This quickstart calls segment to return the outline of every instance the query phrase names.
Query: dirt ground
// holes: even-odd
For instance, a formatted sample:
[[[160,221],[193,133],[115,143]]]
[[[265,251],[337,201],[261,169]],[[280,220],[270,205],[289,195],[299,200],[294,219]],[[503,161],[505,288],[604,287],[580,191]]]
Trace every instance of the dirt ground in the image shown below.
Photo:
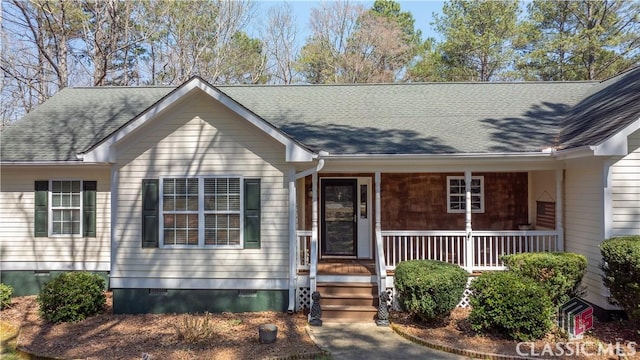
[[[204,315],[113,315],[111,309],[111,295],[107,295],[107,307],[103,313],[77,323],[49,324],[40,319],[35,296],[13,298],[13,304],[0,312],[0,321],[22,327],[17,342],[19,347],[33,354],[66,359],[141,359],[146,355],[148,359],[233,359],[304,358],[323,357],[320,351],[311,340],[305,330],[306,318],[303,314],[291,315],[277,312],[211,314],[209,325],[214,329],[208,341],[192,343],[180,339],[176,329],[188,317],[192,320]],[[507,340],[498,335],[478,336],[471,331],[467,318],[469,309],[455,309],[448,323],[437,326],[428,326],[418,323],[402,313],[392,313],[391,319],[400,331],[429,342],[451,347],[489,353],[520,356],[524,353],[533,358],[561,358],[558,354],[568,355],[573,349],[572,359],[640,359],[640,349],[634,354],[633,344],[640,344],[640,333],[624,321],[601,323],[596,321],[593,331],[577,342],[567,343],[562,339],[550,337],[536,342],[531,349],[528,343],[519,346],[515,341]],[[278,326],[277,342],[271,344],[260,344],[258,336],[258,326],[271,322]],[[614,348],[608,345],[618,343],[625,355],[616,357]],[[604,354],[598,355],[598,347],[605,349]]]

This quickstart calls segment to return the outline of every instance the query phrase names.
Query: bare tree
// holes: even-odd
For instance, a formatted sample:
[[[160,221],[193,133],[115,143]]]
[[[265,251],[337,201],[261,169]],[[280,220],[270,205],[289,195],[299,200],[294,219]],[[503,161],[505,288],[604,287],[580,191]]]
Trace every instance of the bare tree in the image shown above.
[[[261,37],[264,43],[265,50],[268,57],[267,70],[271,82],[282,84],[291,84],[297,79],[297,71],[294,65],[296,56],[298,52],[298,48],[296,44],[296,35],[298,31],[296,26],[292,8],[289,3],[284,3],[284,5],[271,7],[268,11],[267,22],[263,27]]]
[[[344,74],[344,82],[355,83],[386,82],[393,82],[397,80],[401,72],[412,58],[413,50],[403,39],[403,30],[398,23],[374,13],[369,12],[362,15],[359,20],[358,28],[349,39],[343,62]]]
[[[312,34],[301,50],[299,61],[299,67],[309,83],[336,83],[343,82],[343,57],[347,50],[348,40],[356,29],[358,19],[365,10],[361,5],[354,5],[346,0],[327,3],[322,3],[321,7],[312,9],[310,23]]]

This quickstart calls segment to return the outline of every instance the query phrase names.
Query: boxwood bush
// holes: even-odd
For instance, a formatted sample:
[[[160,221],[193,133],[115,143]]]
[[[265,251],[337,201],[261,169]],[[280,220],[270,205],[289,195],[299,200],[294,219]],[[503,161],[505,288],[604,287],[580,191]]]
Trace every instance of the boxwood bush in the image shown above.
[[[90,316],[96,315],[102,311],[106,303],[105,286],[105,280],[98,275],[85,272],[70,272],[59,275],[45,284],[37,299],[40,309],[41,316],[46,320],[53,323],[80,321]]]
[[[554,307],[546,291],[535,281],[508,271],[502,272],[486,272],[471,282],[472,293],[469,300],[472,308],[469,317],[472,329],[478,333],[495,331],[505,335],[510,338],[521,341],[528,341],[541,338],[552,328],[553,322]]]
[[[467,272],[458,266],[440,261],[426,260],[401,261],[397,266],[395,272],[395,286],[398,296],[399,302],[403,309],[424,322],[430,322],[446,318],[459,302],[465,289],[468,276]]]
[[[508,255],[503,256],[502,259],[509,270],[517,274],[537,281],[547,292],[552,302],[557,306],[562,304],[578,294],[581,282],[587,267],[587,260],[585,256],[579,254],[564,252],[541,252],[539,253],[527,253]]]
[[[623,309],[629,318],[636,324],[640,324],[640,236],[627,236],[608,239],[603,242],[600,248],[603,260],[601,267],[603,274],[603,282],[610,290],[612,301]]]
[[[0,309],[2,309],[11,304],[11,296],[13,293],[13,288],[9,285],[2,283],[0,283]]]

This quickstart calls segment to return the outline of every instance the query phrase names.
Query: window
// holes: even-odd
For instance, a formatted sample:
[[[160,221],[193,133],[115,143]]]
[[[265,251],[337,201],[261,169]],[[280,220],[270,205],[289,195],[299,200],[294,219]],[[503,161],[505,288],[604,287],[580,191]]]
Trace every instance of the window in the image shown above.
[[[51,213],[52,217],[51,226],[51,235],[79,235],[81,230],[81,222],[80,218],[81,206],[81,181],[51,181]]]
[[[164,246],[197,246],[238,247],[242,246],[241,189],[241,178],[214,177],[196,177],[192,178],[162,178],[162,230]]]
[[[48,180],[35,182],[34,203],[35,207],[34,220],[34,236],[39,237],[58,236],[81,235],[87,237],[96,237],[96,193],[97,183],[93,181],[71,180]]]
[[[447,176],[447,205],[448,213],[464,213],[466,210],[466,193],[465,178],[462,176]],[[481,176],[473,176],[471,182],[471,210],[475,213],[484,213],[484,178]]]
[[[203,177],[186,178],[170,177],[159,179],[143,179],[141,189],[141,248],[157,248],[161,246],[181,248],[192,248],[203,247],[259,249],[261,234],[261,179],[243,179],[239,177]]]

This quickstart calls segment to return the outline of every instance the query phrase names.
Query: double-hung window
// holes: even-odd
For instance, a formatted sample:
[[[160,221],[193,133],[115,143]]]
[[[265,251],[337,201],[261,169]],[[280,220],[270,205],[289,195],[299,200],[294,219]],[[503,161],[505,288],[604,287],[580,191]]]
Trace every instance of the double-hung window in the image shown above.
[[[161,178],[161,209],[162,219],[161,223],[162,245],[166,247],[219,247],[238,248],[243,245],[243,206],[242,202],[243,194],[240,177],[204,177],[176,178]]]
[[[447,176],[447,207],[448,213],[464,213],[466,210],[466,184],[464,176]],[[484,213],[484,177],[480,176],[473,176],[471,180],[471,211],[474,213]]]
[[[96,237],[96,191],[97,185],[96,181],[68,180],[35,181],[34,203],[35,207],[34,222],[34,235],[38,237],[59,236],[75,236]]]
[[[81,195],[81,181],[53,180],[51,183],[51,190],[50,194],[51,200],[51,219],[52,217],[50,232],[53,235],[79,235],[81,232],[81,210],[82,206]]]
[[[204,248],[259,249],[261,233],[261,179],[232,176],[195,176],[193,177],[166,177],[158,179],[142,179],[141,197],[142,223],[141,244],[142,248]]]

